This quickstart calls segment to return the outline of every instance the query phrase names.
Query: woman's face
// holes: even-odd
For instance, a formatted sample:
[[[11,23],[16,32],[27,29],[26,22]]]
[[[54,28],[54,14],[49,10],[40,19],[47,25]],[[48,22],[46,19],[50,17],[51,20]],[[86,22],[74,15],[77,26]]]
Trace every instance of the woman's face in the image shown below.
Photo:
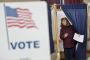
[[[62,23],[65,27],[67,25],[67,21],[64,19],[62,22]]]

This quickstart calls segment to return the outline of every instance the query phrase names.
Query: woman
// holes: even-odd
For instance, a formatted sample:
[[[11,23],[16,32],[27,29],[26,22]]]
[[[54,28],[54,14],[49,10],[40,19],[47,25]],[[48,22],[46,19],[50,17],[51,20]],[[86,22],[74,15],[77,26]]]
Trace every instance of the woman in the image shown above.
[[[76,42],[77,41],[73,40],[74,34],[76,32],[74,28],[70,23],[68,19],[65,17],[66,18],[62,18],[61,21],[61,26],[60,35],[60,39],[63,40],[64,50],[65,60],[75,60],[75,52]]]

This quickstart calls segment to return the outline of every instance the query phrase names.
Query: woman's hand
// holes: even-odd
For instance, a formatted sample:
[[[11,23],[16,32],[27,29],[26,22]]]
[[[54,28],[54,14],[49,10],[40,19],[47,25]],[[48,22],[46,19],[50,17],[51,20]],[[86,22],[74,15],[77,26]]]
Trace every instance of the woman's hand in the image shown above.
[[[65,33],[64,36],[64,38],[68,37],[68,33]]]

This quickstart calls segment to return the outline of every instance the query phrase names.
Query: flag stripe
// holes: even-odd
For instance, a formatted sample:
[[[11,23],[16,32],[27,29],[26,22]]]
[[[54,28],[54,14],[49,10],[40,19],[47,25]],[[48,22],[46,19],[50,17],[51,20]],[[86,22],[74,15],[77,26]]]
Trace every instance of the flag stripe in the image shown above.
[[[30,9],[26,9],[16,8],[16,12],[15,14],[17,14],[17,18],[16,16],[6,16],[7,22],[8,27],[13,27],[26,28],[36,28],[34,20],[32,18],[32,13],[28,10]],[[15,9],[11,9],[14,10],[15,10]],[[10,10],[10,7],[9,8]]]

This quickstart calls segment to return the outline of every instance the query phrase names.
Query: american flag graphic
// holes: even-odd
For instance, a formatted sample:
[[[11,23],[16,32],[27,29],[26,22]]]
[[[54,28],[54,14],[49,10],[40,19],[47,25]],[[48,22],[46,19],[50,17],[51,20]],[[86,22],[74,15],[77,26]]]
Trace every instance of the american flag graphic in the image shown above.
[[[32,18],[32,14],[29,10],[29,9],[16,8],[12,8],[7,6],[5,7],[6,15],[7,25],[9,28],[12,27],[25,28],[36,28],[36,26],[34,20]]]

